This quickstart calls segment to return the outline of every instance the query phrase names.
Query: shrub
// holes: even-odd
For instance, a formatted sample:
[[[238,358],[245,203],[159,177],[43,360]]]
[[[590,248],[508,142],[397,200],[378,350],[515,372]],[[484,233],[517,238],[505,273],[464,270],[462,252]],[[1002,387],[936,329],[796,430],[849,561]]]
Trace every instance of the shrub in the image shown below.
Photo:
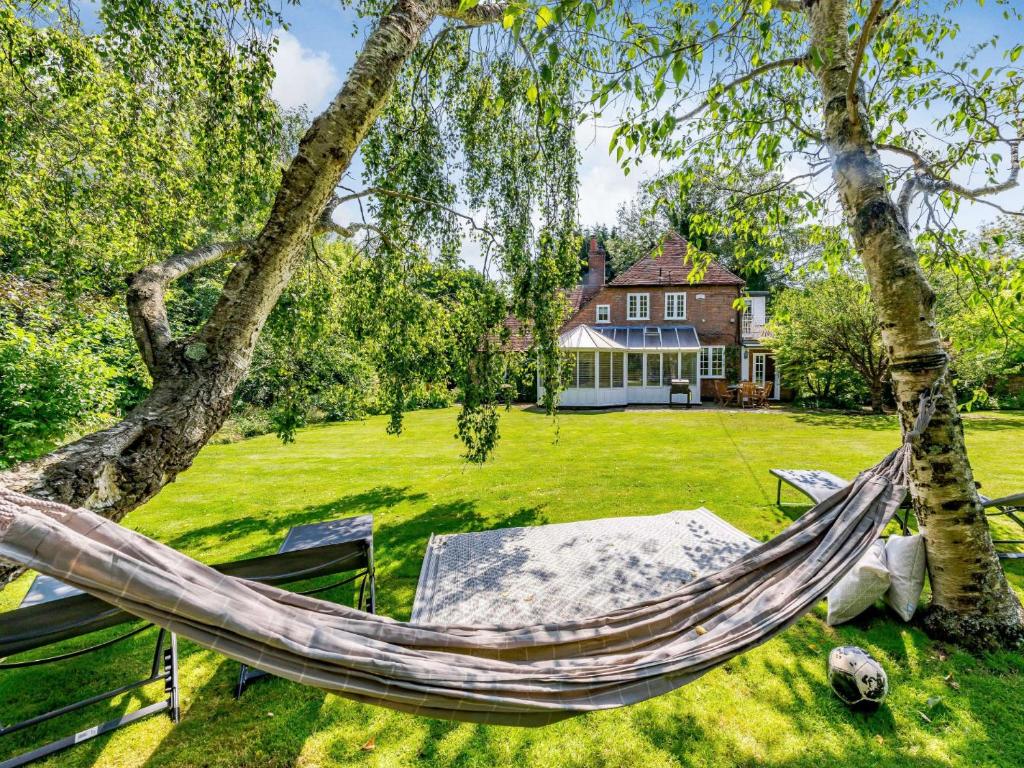
[[[96,354],[92,346],[96,339],[63,330],[51,333],[26,329],[0,316],[0,464],[5,466],[34,457],[47,450],[73,430],[103,421],[115,407],[117,391],[111,384],[118,373]]]

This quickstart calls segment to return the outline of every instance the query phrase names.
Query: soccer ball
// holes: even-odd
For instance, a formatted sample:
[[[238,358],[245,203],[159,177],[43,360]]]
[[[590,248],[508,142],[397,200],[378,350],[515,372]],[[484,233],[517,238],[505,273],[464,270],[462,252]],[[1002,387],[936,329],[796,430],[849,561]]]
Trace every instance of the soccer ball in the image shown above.
[[[887,676],[881,665],[863,649],[853,646],[836,647],[830,652],[828,663],[828,677],[832,688],[836,695],[848,705],[878,706],[886,697],[888,690]]]

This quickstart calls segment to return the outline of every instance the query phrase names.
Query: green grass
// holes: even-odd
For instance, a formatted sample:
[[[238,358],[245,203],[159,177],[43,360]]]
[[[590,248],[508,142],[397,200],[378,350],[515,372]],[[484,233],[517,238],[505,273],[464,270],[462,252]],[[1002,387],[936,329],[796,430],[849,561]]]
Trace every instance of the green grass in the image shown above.
[[[1024,655],[1003,652],[979,659],[933,643],[917,630],[878,610],[840,629],[826,627],[821,607],[777,638],[674,693],[634,707],[582,717],[537,730],[455,724],[398,714],[278,680],[257,684],[238,703],[230,696],[238,665],[182,642],[183,721],[175,727],[164,717],[153,718],[51,758],[51,766],[459,766],[832,766],[1008,766],[1024,764]],[[848,477],[876,461],[897,443],[893,419],[812,414],[645,410],[597,414],[566,414],[554,422],[537,413],[515,410],[504,416],[498,454],[483,467],[461,461],[452,410],[412,413],[401,438],[385,436],[383,419],[304,430],[295,445],[281,446],[272,436],[205,449],[192,469],[126,523],[207,562],[273,552],[289,526],[347,515],[374,513],[380,611],[403,619],[409,614],[425,544],[430,534],[625,515],[643,515],[703,505],[760,539],[775,534],[807,507],[792,490],[777,508],[769,466],[820,467]],[[0,719],[26,714],[73,691],[90,692],[145,664],[148,637],[104,655],[92,671],[77,665],[0,675]],[[1024,489],[1024,413],[970,416],[966,433],[977,476],[991,496]],[[864,645],[889,671],[892,692],[886,705],[873,715],[849,711],[830,694],[823,671],[828,648],[845,643]],[[0,758],[138,704],[136,693],[61,722],[62,730],[40,728],[0,744]],[[28,585],[26,578],[0,594],[0,610],[14,606]],[[1009,565],[1010,577],[1018,591],[1024,586],[1024,567]]]

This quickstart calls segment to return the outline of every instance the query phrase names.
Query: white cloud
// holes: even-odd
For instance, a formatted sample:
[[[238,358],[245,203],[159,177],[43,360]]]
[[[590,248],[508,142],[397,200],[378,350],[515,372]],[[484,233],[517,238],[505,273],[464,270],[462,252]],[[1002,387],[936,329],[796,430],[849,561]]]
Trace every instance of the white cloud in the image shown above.
[[[286,30],[279,29],[275,33],[279,42],[273,57],[275,76],[271,94],[283,108],[292,109],[305,105],[314,114],[320,112],[327,104],[340,84],[340,78],[327,53],[306,49],[295,36]]]
[[[584,227],[597,224],[615,225],[618,207],[633,198],[642,182],[657,174],[660,166],[656,160],[645,159],[626,176],[608,150],[613,130],[589,120],[578,128],[576,134],[576,145],[581,154],[579,199],[580,221]]]

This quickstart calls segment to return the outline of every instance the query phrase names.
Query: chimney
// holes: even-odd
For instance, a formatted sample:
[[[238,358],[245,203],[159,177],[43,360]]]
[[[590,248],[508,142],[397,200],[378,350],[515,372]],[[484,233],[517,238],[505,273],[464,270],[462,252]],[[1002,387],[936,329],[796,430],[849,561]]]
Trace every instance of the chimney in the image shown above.
[[[604,249],[599,246],[598,241],[596,237],[591,237],[590,240],[588,254],[588,269],[585,284],[587,288],[592,289],[600,288],[605,282],[606,256]]]

